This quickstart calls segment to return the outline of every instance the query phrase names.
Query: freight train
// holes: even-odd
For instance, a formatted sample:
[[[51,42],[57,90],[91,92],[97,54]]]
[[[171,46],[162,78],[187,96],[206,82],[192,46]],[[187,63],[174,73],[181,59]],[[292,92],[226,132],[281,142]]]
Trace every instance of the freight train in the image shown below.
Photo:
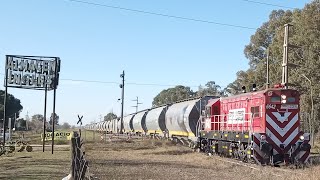
[[[129,134],[166,138],[187,144],[193,148],[211,154],[217,154],[229,157],[236,158],[245,162],[252,161],[261,165],[270,165],[289,164],[300,165],[306,163],[309,157],[311,147],[309,143],[310,135],[301,131],[300,126],[299,91],[292,89],[288,89],[280,85],[265,90],[257,91],[253,88],[250,92],[245,92],[245,87],[243,93],[238,95],[227,97],[207,96],[190,99],[162,106],[144,110],[128,115],[123,118],[123,133]],[[92,124],[85,126],[86,129],[110,133],[119,133],[121,126],[119,118],[111,121]]]

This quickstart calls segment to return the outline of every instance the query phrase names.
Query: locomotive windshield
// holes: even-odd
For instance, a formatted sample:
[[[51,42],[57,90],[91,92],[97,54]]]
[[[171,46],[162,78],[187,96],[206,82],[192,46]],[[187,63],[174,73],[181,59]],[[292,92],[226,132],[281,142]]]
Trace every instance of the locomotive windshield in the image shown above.
[[[267,92],[267,101],[272,104],[294,104],[298,103],[299,99],[299,94],[294,90],[286,90],[280,89],[282,90],[271,90]]]

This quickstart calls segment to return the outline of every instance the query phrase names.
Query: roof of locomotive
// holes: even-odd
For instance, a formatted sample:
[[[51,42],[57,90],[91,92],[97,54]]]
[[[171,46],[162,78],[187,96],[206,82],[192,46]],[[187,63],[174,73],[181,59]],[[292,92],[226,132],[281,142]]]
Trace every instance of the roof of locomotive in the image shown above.
[[[277,91],[281,90],[282,92],[283,90],[290,91],[288,90],[293,91],[298,91],[294,89],[290,89],[274,88],[267,88],[269,89],[259,90],[261,91],[256,91],[248,92],[240,94],[227,97],[222,97],[219,99],[224,100],[238,98],[244,97],[248,97],[254,95],[260,94],[264,94],[265,92],[272,91]]]

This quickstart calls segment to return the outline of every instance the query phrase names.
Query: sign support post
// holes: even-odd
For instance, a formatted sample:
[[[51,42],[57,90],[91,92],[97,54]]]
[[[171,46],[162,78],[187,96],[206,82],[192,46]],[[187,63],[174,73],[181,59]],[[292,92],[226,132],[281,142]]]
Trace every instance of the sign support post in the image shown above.
[[[8,87],[7,89],[8,84],[7,79],[8,74],[8,70],[6,66],[5,71],[5,75],[6,77],[4,81],[5,81],[5,89],[4,104],[4,111],[3,115],[4,113],[3,120],[3,144],[5,147],[6,136],[5,138],[6,134],[6,118],[7,114],[6,113],[7,99],[7,95]],[[6,56],[6,65],[8,61],[8,56]]]
[[[44,112],[43,127],[43,153],[45,150],[45,139],[46,125],[46,117],[47,103],[47,85],[45,88],[45,97]]]

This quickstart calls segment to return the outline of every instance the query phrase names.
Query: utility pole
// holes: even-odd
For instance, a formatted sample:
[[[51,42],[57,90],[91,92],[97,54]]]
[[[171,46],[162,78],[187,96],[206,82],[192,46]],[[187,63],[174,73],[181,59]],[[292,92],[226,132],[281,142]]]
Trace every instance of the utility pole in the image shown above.
[[[122,74],[120,74],[120,76],[122,79],[122,84],[120,84],[120,88],[122,89],[122,96],[121,100],[122,98],[121,109],[121,120],[120,124],[121,122],[120,134],[123,134],[123,117],[124,101],[124,83],[125,73],[124,70]]]
[[[310,119],[311,119],[309,122],[310,131],[311,135],[311,141],[313,147],[314,145],[314,123],[315,121],[314,116],[315,118],[314,111],[314,104],[313,97],[312,82],[305,74],[301,74],[310,84],[310,91],[311,107],[311,115]]]
[[[131,100],[134,101],[136,101],[136,106],[132,106],[132,107],[136,107],[136,112],[138,112],[138,108],[139,104],[143,104],[138,102],[140,101],[139,100],[138,95],[135,100]]]
[[[299,66],[291,63],[288,63],[288,48],[302,48],[300,47],[289,43],[289,30],[290,26],[294,26],[290,24],[285,24],[284,42],[283,48],[284,46],[283,55],[282,72],[282,82],[281,84],[285,86],[285,89],[288,89],[289,84],[288,81],[289,71],[288,66],[295,67]]]
[[[293,66],[297,66],[296,65],[288,63],[288,48],[302,48],[300,47],[295,45],[289,44],[289,27],[294,25],[286,24],[285,24],[284,43],[283,47],[284,47],[283,55],[282,74],[282,85],[284,85],[286,90],[288,87],[288,67],[289,65]],[[309,127],[311,123],[312,126],[314,126],[315,119],[314,118],[314,107],[312,87],[312,83],[310,79],[303,74],[301,75],[310,82],[310,90],[311,108],[311,115],[309,125]],[[312,146],[313,144],[314,146],[314,127],[311,127],[310,126]]]
[[[269,80],[269,47],[267,50],[267,55],[266,64],[267,68],[266,66],[267,70],[266,68],[267,75],[266,80],[266,89],[270,88],[269,87],[269,83],[270,85]]]
[[[288,55],[289,39],[289,27],[293,25],[287,24],[285,24],[284,42],[283,46],[284,50],[283,48],[283,55],[282,72],[282,85],[286,86],[285,87],[285,89],[288,89]]]

